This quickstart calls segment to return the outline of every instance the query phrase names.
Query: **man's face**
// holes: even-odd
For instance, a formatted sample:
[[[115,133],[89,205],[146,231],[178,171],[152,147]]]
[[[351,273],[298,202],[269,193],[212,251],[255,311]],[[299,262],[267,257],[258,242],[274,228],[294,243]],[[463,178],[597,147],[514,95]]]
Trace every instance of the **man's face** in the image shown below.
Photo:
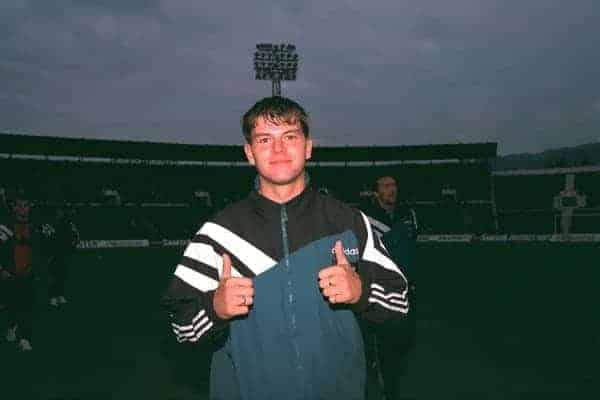
[[[396,182],[393,177],[382,177],[377,180],[377,187],[376,194],[380,202],[385,205],[395,205],[397,198],[397,186]]]
[[[244,146],[245,153],[250,164],[255,166],[261,178],[261,184],[269,184],[275,186],[283,186],[295,183],[303,177],[305,162],[311,157],[312,147],[312,140],[305,137],[302,131],[300,123],[290,124],[284,123],[276,124],[262,117],[258,117],[252,133],[251,143]]]

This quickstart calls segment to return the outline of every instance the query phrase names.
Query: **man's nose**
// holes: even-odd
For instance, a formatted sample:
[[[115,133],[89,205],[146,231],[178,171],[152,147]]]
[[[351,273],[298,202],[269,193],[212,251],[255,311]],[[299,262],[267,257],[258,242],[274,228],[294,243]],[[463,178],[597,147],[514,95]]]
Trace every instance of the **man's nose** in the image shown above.
[[[275,152],[279,152],[283,151],[284,147],[283,141],[282,138],[274,138],[273,143],[273,149]]]

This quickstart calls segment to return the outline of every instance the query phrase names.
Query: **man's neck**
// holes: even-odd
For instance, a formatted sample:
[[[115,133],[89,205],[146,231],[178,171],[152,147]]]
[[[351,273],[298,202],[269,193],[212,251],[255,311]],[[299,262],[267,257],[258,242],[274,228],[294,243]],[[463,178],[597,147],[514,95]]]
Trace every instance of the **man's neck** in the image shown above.
[[[277,203],[282,204],[286,203],[300,194],[305,189],[305,180],[303,175],[297,181],[286,185],[277,185],[266,182],[261,178],[260,181],[260,191],[261,195],[270,200]]]
[[[378,202],[381,208],[383,209],[388,213],[389,213],[393,212],[395,208],[395,204],[382,203],[380,199],[377,199]]]

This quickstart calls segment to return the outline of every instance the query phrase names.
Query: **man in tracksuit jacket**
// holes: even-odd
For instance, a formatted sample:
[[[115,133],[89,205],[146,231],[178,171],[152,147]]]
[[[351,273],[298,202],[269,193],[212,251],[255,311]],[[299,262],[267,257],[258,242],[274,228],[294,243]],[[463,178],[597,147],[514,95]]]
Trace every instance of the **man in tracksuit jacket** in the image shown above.
[[[210,399],[363,399],[365,376],[364,350],[357,315],[375,322],[404,316],[408,312],[407,282],[399,267],[392,260],[371,228],[366,216],[334,199],[320,194],[310,188],[304,166],[312,151],[307,114],[295,101],[280,97],[270,97],[259,101],[243,117],[243,130],[247,142],[244,147],[248,160],[258,170],[257,187],[247,198],[224,209],[202,226],[186,249],[163,300],[170,316],[173,330],[179,342],[194,342],[219,338],[223,344],[214,353],[211,366]]]

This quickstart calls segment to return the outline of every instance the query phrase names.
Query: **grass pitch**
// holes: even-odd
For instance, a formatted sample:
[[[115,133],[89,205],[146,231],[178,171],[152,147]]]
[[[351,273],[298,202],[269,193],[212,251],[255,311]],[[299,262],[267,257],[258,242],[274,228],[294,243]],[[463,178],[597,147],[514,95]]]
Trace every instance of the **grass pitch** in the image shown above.
[[[439,244],[423,243],[417,248],[418,306],[417,346],[411,357],[409,372],[398,384],[406,397],[424,399],[599,399],[600,343],[600,296],[596,293],[600,275],[600,247],[596,244]],[[84,250],[75,255],[68,284],[69,305],[57,310],[47,306],[43,268],[39,268],[33,343],[34,351],[22,354],[8,343],[0,343],[0,399],[73,400],[116,399],[204,399],[207,392],[208,359],[203,348],[176,344],[171,337],[165,315],[159,308],[159,300],[182,250],[175,248],[146,248],[138,249]],[[0,327],[5,328],[5,312],[0,312]]]

